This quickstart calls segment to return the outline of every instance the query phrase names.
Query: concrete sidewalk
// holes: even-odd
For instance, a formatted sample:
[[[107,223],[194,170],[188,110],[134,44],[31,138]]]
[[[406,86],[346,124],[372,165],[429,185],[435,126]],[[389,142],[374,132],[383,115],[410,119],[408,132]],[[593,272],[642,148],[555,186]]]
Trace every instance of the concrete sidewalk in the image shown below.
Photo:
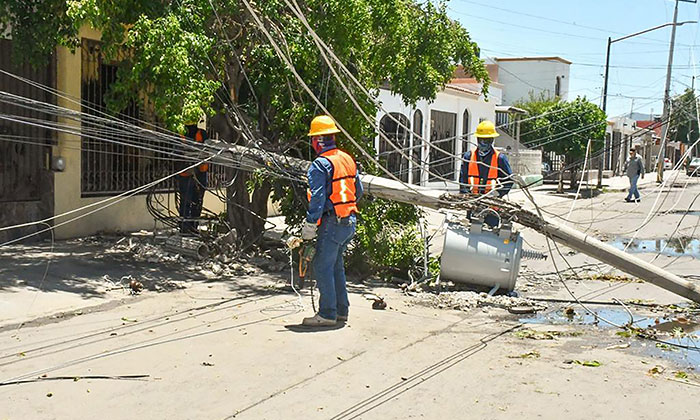
[[[629,188],[629,178],[625,175],[603,179],[603,188],[609,192],[626,192]],[[656,172],[645,173],[644,178],[638,179],[638,188],[641,189],[657,185],[656,181],[657,176]],[[668,170],[664,172],[664,180],[668,183],[677,178],[681,171],[677,170]],[[589,181],[592,188],[597,184],[597,178],[594,178]],[[581,188],[587,188],[586,180]]]

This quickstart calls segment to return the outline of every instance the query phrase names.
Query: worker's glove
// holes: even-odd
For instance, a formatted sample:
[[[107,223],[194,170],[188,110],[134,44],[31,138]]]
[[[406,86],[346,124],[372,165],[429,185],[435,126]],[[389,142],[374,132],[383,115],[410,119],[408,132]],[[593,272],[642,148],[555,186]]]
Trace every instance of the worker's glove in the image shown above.
[[[310,222],[306,222],[304,226],[302,227],[301,236],[303,240],[310,240],[316,237],[317,233],[317,225],[314,223]]]

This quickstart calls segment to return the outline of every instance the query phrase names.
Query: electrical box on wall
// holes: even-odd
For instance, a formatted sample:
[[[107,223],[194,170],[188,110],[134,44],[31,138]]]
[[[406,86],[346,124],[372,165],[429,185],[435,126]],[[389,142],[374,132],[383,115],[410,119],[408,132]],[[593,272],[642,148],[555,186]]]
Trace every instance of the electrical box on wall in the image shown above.
[[[58,172],[62,172],[64,171],[66,166],[65,159],[61,156],[55,156],[52,158],[51,169],[54,171]]]

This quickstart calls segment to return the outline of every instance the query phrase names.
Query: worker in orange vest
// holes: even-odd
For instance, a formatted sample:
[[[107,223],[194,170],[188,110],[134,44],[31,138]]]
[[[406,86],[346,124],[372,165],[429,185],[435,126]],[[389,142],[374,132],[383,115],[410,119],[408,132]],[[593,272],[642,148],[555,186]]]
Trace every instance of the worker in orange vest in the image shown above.
[[[343,254],[354,235],[356,230],[357,203],[363,193],[363,187],[359,177],[356,163],[350,155],[336,147],[336,134],[340,132],[332,118],[326,114],[313,118],[308,135],[316,155],[307,173],[309,188],[308,196],[309,206],[305,224],[302,229],[302,239],[311,240],[317,237],[313,268],[320,294],[319,311],[312,317],[304,318],[302,324],[308,326],[333,326],[339,321],[344,322],[348,319],[349,304],[346,283]]]
[[[464,152],[459,182],[460,182],[460,193],[486,194],[490,196],[502,197],[508,193],[513,184],[510,178],[512,170],[506,155],[495,150],[493,146],[494,139],[499,136],[493,122],[486,120],[479,123],[476,130],[477,146],[476,150]],[[484,221],[493,227],[498,224],[497,217],[490,215]]]
[[[179,196],[179,212],[181,220],[179,225],[181,234],[192,234],[196,233],[198,224],[197,220],[200,216],[202,211],[204,194],[208,185],[208,174],[209,164],[205,162],[193,168],[180,172],[177,180]],[[184,155],[195,156],[197,149],[202,149],[205,142],[208,138],[207,132],[197,126],[198,121],[187,121],[185,124],[185,133],[182,137],[183,142],[182,149]],[[181,167],[191,166],[193,162],[189,159],[184,160],[180,163]],[[202,155],[197,158],[204,158],[204,153],[199,153]]]

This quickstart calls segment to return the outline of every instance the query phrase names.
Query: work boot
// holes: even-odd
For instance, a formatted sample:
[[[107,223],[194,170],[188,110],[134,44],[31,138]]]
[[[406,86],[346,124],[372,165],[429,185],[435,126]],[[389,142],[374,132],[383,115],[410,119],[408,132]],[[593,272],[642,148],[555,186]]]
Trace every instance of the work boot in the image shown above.
[[[316,316],[304,318],[301,325],[308,326],[332,326],[336,325],[337,321],[336,320],[328,319],[322,317],[318,314],[314,315]]]
[[[348,318],[348,316],[346,315],[338,315],[337,317],[337,321],[340,322],[347,322]]]

